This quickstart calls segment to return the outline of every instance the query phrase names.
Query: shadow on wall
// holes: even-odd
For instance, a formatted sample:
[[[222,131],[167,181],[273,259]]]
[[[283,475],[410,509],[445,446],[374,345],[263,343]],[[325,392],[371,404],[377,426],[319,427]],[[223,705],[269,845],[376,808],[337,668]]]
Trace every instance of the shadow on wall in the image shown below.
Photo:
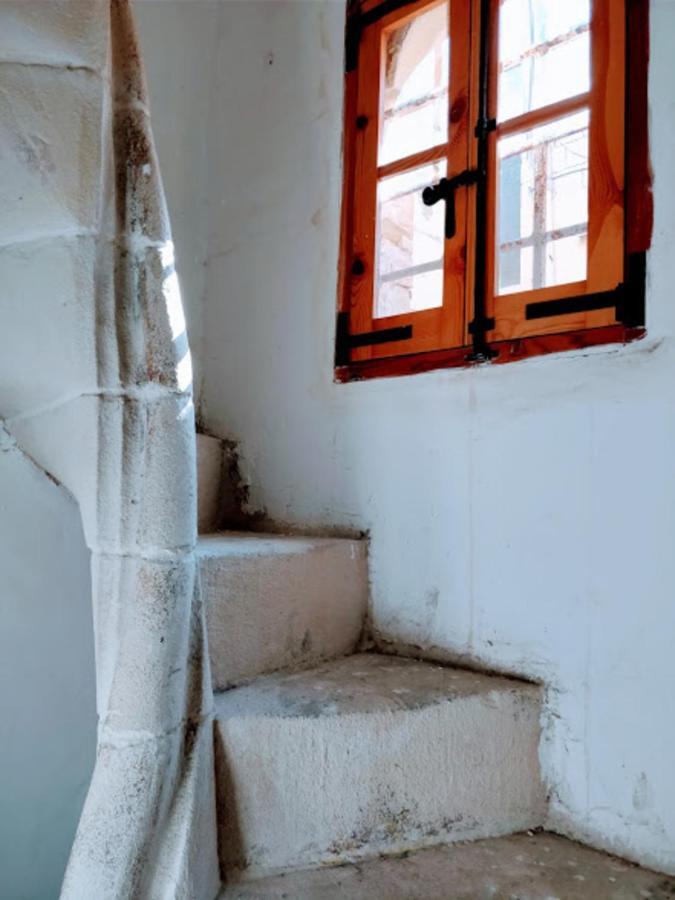
[[[16,448],[0,445],[0,735],[0,900],[51,900],[57,898],[94,762],[96,734],[94,655],[89,560],[77,504]]]

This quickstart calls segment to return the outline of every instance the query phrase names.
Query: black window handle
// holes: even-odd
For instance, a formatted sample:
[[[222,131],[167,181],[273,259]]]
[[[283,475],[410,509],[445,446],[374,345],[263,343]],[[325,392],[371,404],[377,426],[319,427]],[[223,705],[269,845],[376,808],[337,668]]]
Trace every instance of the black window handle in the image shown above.
[[[454,237],[456,230],[455,193],[457,188],[474,184],[478,181],[478,171],[469,169],[450,178],[443,178],[436,184],[424,188],[422,195],[423,203],[427,206],[432,206],[442,200],[446,201],[445,230],[446,239]]]

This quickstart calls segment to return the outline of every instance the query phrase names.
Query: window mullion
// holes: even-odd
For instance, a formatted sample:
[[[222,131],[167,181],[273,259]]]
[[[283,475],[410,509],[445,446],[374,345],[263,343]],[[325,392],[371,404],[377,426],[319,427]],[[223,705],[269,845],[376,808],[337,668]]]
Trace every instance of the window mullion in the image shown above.
[[[544,106],[518,116],[497,123],[497,137],[503,137],[512,133],[528,130],[542,124],[588,107],[591,103],[591,92],[587,92]]]
[[[447,156],[449,149],[448,142],[444,142],[429,149],[427,149],[379,167],[377,173],[378,179],[385,178],[406,171]]]

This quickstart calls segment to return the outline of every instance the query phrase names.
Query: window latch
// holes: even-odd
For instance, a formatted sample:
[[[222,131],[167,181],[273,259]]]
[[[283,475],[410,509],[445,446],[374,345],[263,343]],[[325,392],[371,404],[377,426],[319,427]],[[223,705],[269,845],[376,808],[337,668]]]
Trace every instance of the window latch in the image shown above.
[[[445,228],[445,239],[454,238],[456,231],[455,193],[457,188],[477,184],[479,174],[477,169],[468,169],[450,178],[443,178],[436,184],[428,186],[422,192],[423,203],[427,206],[432,206],[442,200],[446,201]]]

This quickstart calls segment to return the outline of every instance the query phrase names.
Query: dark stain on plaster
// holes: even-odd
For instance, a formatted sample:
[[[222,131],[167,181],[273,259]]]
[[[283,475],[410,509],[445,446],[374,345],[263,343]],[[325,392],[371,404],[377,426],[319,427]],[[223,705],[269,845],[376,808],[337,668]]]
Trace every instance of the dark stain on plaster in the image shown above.
[[[652,798],[650,788],[645,771],[641,773],[636,782],[633,793],[633,806],[636,811],[642,812],[652,806]]]
[[[52,473],[46,469],[40,467],[42,472],[48,479],[51,482],[58,487],[63,487],[62,482]]]
[[[229,486],[230,492],[234,500],[234,508],[229,511],[230,520],[221,524],[237,527],[245,526],[250,528],[253,523],[263,521],[266,517],[266,510],[252,510],[250,500],[250,485],[243,476],[241,469],[239,448],[237,442],[233,440],[222,441],[224,447],[221,480],[223,484]]]
[[[115,99],[123,98],[130,101],[135,101],[145,105],[147,100],[143,78],[138,74],[142,72],[142,64],[140,50],[133,22],[133,13],[127,0],[111,0],[110,10],[112,45],[112,70],[115,78],[114,89]]]
[[[200,399],[196,422],[197,432],[220,440],[223,446],[223,467],[221,483],[225,485],[234,496],[234,508],[226,511],[216,530],[244,530],[256,533],[264,533],[289,535],[299,535],[306,538],[323,537],[349,539],[368,542],[370,538],[368,530],[340,525],[317,526],[315,522],[287,521],[271,518],[264,507],[254,508],[251,501],[251,486],[243,475],[240,462],[241,454],[238,441],[233,438],[223,438],[212,433],[205,424],[206,414],[203,401]]]
[[[152,161],[152,148],[146,131],[144,113],[138,110],[123,109],[117,112],[115,116],[113,136],[116,162],[116,181],[118,204],[125,204],[122,206],[118,205],[118,227],[123,230],[128,224],[126,220],[126,197],[133,173]]]
[[[31,464],[55,486],[66,491],[71,496],[70,492],[60,480],[51,472],[46,469],[35,460],[31,455],[21,448],[16,443],[7,447],[3,447],[1,448],[3,452],[10,452],[15,450],[22,454]]]

